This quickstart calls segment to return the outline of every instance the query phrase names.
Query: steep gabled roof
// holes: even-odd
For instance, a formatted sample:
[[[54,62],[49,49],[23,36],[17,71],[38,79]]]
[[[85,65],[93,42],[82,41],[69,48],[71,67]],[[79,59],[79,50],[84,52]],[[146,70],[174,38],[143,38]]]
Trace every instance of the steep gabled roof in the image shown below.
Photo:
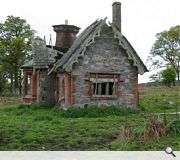
[[[61,59],[57,61],[49,73],[49,74],[53,71],[55,71],[60,67],[64,70],[68,72],[71,71],[72,67],[72,64],[78,60],[78,57],[83,56],[83,54],[87,46],[91,44],[89,43],[93,43],[94,38],[99,35],[99,31],[101,28],[106,22],[106,18],[102,20],[97,20],[94,22],[83,31],[77,38],[74,43],[71,47],[64,55]]]
[[[133,61],[133,65],[137,67],[138,69],[138,73],[142,75],[143,74],[146,72],[148,72],[148,70],[144,63],[143,62],[140,58],[135,50],[126,38],[126,37],[122,35],[118,29],[114,26],[112,25],[114,24],[110,24],[113,30],[114,35],[114,39],[115,38],[119,40],[119,45],[125,49],[128,56],[128,60],[129,59]]]
[[[64,54],[62,58],[55,63],[53,67],[50,71],[49,74],[54,71],[57,71],[58,68],[60,68],[64,71],[69,72],[71,71],[74,63],[77,62],[79,57],[83,56],[87,46],[94,42],[95,37],[100,36],[100,32],[103,26],[106,22],[106,17],[105,19],[97,20],[94,22],[81,33],[75,41],[74,43],[68,51]],[[134,62],[134,66],[137,66],[139,74],[143,74],[143,73],[148,71],[146,67],[134,49],[128,41],[119,31],[116,27],[111,24],[112,30],[113,28],[114,38],[115,38],[119,40],[119,45],[124,49],[125,49],[128,55],[128,58],[132,60]]]

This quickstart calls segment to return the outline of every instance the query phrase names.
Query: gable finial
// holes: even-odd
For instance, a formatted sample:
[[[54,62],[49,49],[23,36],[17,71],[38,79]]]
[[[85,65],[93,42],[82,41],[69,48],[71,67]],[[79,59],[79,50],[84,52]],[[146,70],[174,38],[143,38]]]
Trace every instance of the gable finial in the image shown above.
[[[43,39],[45,42],[46,44],[46,39],[45,34]]]
[[[53,48],[52,39],[52,35],[50,34],[49,47],[50,45],[52,49]]]

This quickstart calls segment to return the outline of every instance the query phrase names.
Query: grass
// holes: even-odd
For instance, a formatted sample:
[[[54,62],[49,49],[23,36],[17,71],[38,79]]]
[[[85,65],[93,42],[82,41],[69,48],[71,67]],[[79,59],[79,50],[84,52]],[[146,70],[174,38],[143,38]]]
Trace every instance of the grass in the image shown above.
[[[140,88],[140,109],[141,107],[147,112],[152,112],[150,113],[157,112],[163,112],[164,110],[164,108],[168,110],[166,111],[172,112],[170,111],[175,111],[175,108],[177,105],[180,106],[180,85],[179,87],[175,87],[171,88],[167,87],[148,87]]]
[[[166,136],[158,139],[146,137],[142,138],[142,134],[145,128],[144,128],[147,121],[144,115],[150,112],[163,112],[165,107],[167,112],[174,112],[174,105],[176,104],[180,105],[178,97],[179,92],[178,89],[174,89],[163,91],[155,88],[151,89],[146,90],[141,90],[140,95],[140,109],[134,110],[124,108],[120,109],[114,106],[103,108],[94,107],[83,109],[71,109],[67,111],[60,110],[56,107],[51,107],[25,106],[16,104],[0,105],[0,150],[4,151],[7,150],[23,151],[28,150],[82,150],[156,150],[163,150],[167,145],[171,145],[176,150],[180,150],[180,135],[178,134],[170,133]],[[131,125],[138,125],[132,129],[132,136],[128,137],[121,137],[121,127],[126,124]],[[169,104],[169,100],[175,103],[173,104]],[[167,101],[163,101],[165,97]],[[173,119],[172,117],[167,120]]]

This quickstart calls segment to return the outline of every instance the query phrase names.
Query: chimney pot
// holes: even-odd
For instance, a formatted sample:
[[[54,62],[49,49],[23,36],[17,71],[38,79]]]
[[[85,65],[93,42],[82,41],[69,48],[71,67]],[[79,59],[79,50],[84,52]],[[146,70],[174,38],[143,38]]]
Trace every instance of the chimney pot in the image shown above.
[[[68,22],[69,21],[65,20],[65,24],[61,25],[55,25],[54,24],[53,29],[56,33],[56,41],[55,46],[61,50],[59,51],[65,52],[71,47],[74,42],[76,38],[76,34],[78,33],[80,28],[76,26],[72,25],[68,25]]]
[[[113,25],[117,27],[121,33],[121,3],[116,1],[116,3],[115,1],[112,5],[112,17]]]

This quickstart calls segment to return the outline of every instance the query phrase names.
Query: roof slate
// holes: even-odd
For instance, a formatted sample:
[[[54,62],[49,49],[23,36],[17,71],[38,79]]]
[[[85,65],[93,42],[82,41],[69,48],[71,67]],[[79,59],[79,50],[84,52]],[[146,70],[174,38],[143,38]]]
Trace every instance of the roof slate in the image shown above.
[[[31,60],[27,62],[20,68],[24,69],[22,68],[32,68],[33,66],[33,60]]]

